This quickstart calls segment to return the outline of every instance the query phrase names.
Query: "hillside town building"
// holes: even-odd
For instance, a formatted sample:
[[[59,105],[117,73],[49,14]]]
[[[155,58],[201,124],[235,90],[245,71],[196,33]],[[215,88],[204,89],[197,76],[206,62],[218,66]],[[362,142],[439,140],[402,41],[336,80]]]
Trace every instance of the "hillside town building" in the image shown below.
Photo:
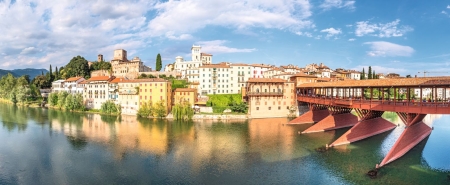
[[[124,77],[129,79],[133,79],[137,78],[140,74],[142,72],[150,72],[151,68],[144,65],[140,58],[139,57],[135,57],[131,60],[127,60],[127,51],[123,49],[115,49],[113,58],[111,61],[112,72],[113,76],[120,77]]]

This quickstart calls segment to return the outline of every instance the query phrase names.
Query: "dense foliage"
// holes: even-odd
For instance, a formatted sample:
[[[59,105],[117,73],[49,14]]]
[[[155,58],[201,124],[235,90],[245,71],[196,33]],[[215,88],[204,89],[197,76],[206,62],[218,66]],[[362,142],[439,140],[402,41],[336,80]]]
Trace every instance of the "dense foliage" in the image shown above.
[[[216,95],[207,95],[209,96],[209,100],[207,101],[206,105],[213,108],[213,112],[216,113],[222,113],[224,110],[229,109],[234,112],[245,113],[246,113],[248,108],[246,104],[242,101],[242,95],[240,94],[220,94]]]
[[[149,102],[143,102],[139,109],[137,113],[137,116],[142,117],[148,117],[152,115],[153,115],[153,110],[151,101],[147,101]]]
[[[138,116],[141,117],[157,117],[161,118],[166,116],[167,114],[167,108],[164,100],[162,100],[155,103],[150,102],[152,101],[145,102],[141,105],[137,113]]]
[[[37,88],[32,84],[30,86],[28,75],[25,75],[18,78],[16,78],[11,74],[10,73],[0,78],[0,98],[9,100],[14,103],[24,103],[30,100],[35,100],[36,98],[40,96],[40,94]]]
[[[104,70],[109,71],[111,68],[111,63],[109,62],[99,61],[101,62],[93,62],[90,67],[90,71],[99,70]]]
[[[110,114],[119,114],[121,110],[120,106],[115,104],[113,101],[109,100],[107,101],[103,103],[102,103],[101,107],[100,112]]]
[[[71,77],[80,76],[86,78],[84,79],[88,79],[90,76],[90,71],[89,67],[88,62],[85,58],[80,56],[75,56],[77,57],[73,57],[70,61],[64,68],[65,69],[60,70],[61,76],[62,78],[66,79]]]
[[[71,111],[77,110],[78,111],[84,111],[85,107],[83,103],[83,98],[81,94],[69,94],[66,92],[60,92],[58,93],[53,93],[49,94],[48,101],[50,105],[51,106],[55,107],[59,107],[59,108]]]
[[[172,112],[174,120],[179,120],[186,121],[191,120],[194,114],[194,111],[190,103],[186,101],[184,101],[173,106]]]

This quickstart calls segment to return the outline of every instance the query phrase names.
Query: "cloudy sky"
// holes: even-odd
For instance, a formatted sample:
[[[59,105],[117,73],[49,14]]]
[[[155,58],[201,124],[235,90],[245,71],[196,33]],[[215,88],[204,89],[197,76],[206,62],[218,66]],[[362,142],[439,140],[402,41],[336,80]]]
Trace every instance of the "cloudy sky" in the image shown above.
[[[96,59],[99,53],[103,54],[106,60],[111,60],[114,49],[127,49],[129,58],[139,56],[145,64],[154,68],[157,53],[161,53],[164,65],[174,62],[176,56],[182,56],[186,59],[190,59],[190,49],[193,44],[201,45],[204,52],[213,54],[213,62],[233,62],[273,64],[277,66],[291,64],[302,66],[311,63],[323,63],[334,69],[339,68],[356,69],[361,71],[363,67],[371,66],[377,72],[389,73],[394,72],[404,75],[423,75],[423,71],[429,71],[430,76],[450,75],[450,55],[450,2],[442,0],[416,1],[403,0],[387,1],[320,0],[316,1],[298,0],[190,0],[173,1],[129,0],[0,0],[0,68],[5,69],[28,68],[48,68],[49,64],[60,66],[66,65],[73,56],[80,55],[91,61]]]

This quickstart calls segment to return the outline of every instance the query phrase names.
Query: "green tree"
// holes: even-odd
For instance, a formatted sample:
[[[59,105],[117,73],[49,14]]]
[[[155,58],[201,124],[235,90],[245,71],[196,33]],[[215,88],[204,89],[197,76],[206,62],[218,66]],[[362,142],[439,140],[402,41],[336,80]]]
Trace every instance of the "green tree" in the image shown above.
[[[103,103],[102,103],[101,107],[100,112],[110,114],[119,114],[120,112],[120,106],[115,104],[113,101],[109,100],[105,102]]]
[[[66,78],[68,78],[78,76],[84,77],[85,79],[89,79],[90,77],[90,71],[89,67],[88,62],[86,59],[80,56],[75,56],[77,57],[73,57],[68,64],[64,67],[65,77]]]
[[[158,53],[156,60],[156,71],[160,71],[162,67],[162,64],[161,55]]]
[[[38,75],[40,76],[36,76],[32,81],[31,84],[33,84],[38,88],[47,88],[49,83],[48,82],[47,78],[45,77],[47,76],[42,75]]]
[[[377,74],[376,76],[375,70],[373,70],[372,75],[373,75],[372,79],[377,79]]]
[[[369,66],[368,71],[368,79],[372,79],[373,75],[372,74],[372,70],[371,66]]]
[[[101,61],[99,62],[93,62],[90,67],[91,72],[92,71],[97,70],[104,70],[109,71],[111,68],[111,63],[109,62]]]
[[[58,67],[56,65],[55,70],[54,80],[58,80],[60,78],[59,75]]]
[[[411,78],[411,75],[408,74],[407,76],[406,74],[406,78]]]
[[[65,105],[66,98],[69,94],[65,91],[61,91],[63,92],[59,92],[58,95],[58,101],[57,106],[60,108],[64,107]]]
[[[151,116],[149,115],[153,115],[153,112],[152,105],[151,101],[147,101],[149,102],[143,102],[143,103],[138,110],[137,115],[137,116],[142,117],[146,117],[144,118]]]
[[[185,101],[175,104],[172,110],[172,113],[175,120],[179,120],[186,121],[191,120],[194,114],[194,110],[192,108],[190,103],[186,101]]]
[[[161,118],[166,116],[167,114],[165,102],[164,100],[161,100],[159,101],[153,105],[154,115],[155,116]]]
[[[53,82],[54,78],[53,79],[52,67],[50,63],[49,72],[49,81],[50,83]]]
[[[360,77],[360,80],[364,80],[365,78],[365,70],[363,67],[362,73]]]
[[[50,106],[57,106],[58,102],[58,94],[56,93],[50,93],[48,99]]]

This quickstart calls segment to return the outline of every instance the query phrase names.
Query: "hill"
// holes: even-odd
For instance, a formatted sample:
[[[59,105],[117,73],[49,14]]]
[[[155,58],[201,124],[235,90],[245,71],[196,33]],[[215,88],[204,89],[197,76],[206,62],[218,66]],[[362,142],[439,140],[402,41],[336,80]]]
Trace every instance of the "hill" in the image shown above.
[[[18,69],[10,70],[10,71],[19,76],[28,75],[30,76],[30,79],[32,79],[36,76],[43,74],[41,73],[45,74],[49,71],[45,69],[37,69],[31,68],[27,68],[25,69]]]
[[[34,77],[42,74],[42,71],[45,74],[49,71],[45,69],[39,69],[29,68],[25,68],[27,69],[22,69],[6,70],[0,69],[0,77],[9,73],[13,74],[13,76],[18,77],[22,76],[23,75],[29,75],[32,80]]]
[[[18,75],[8,70],[6,70],[0,69],[0,78],[3,76],[9,74],[7,73],[11,73],[14,77],[18,77]]]

